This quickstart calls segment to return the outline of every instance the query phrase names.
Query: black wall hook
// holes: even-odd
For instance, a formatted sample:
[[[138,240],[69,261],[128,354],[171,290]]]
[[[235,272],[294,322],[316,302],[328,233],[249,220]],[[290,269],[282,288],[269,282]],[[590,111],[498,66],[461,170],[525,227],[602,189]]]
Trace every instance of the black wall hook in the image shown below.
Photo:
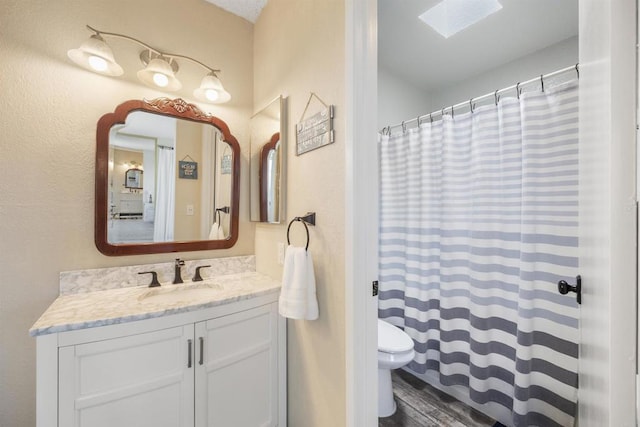
[[[577,274],[576,279],[576,284],[574,287],[564,280],[560,280],[558,283],[558,289],[559,293],[565,295],[569,292],[573,292],[577,293],[576,298],[578,304],[581,304],[581,276]]]

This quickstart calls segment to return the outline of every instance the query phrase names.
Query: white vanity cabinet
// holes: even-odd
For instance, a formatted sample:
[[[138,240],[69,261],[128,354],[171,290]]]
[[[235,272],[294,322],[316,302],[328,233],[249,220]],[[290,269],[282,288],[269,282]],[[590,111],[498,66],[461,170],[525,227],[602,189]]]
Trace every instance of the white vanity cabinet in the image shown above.
[[[250,427],[286,426],[286,374],[285,321],[278,314],[277,303],[264,296],[196,311],[126,323],[38,336],[38,427],[112,427],[116,426],[157,427],[194,427]]]

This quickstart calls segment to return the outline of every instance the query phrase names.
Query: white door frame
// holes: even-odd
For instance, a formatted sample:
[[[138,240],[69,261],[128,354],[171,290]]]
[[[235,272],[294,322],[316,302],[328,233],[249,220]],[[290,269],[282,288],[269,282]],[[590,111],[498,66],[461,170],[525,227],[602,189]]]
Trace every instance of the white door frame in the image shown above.
[[[378,256],[378,176],[377,131],[375,127],[377,120],[377,0],[345,0],[346,11],[345,36],[346,95],[345,188],[345,231],[346,277],[345,284],[346,365],[347,427],[377,426],[377,297],[372,296],[372,281],[377,280]]]
[[[622,0],[581,0],[579,6],[580,113],[580,271],[583,289],[579,370],[579,426],[635,426],[636,316],[637,289],[636,276],[636,158],[635,135],[636,95],[636,1]]]

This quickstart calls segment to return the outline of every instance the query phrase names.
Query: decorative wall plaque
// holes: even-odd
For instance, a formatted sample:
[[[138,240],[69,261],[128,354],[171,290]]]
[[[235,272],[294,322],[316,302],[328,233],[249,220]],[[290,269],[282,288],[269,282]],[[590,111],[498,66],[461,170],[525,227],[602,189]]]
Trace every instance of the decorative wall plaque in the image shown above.
[[[334,142],[333,118],[334,118],[334,106],[325,104],[319,97],[312,92],[310,96],[300,121],[296,126],[296,154],[299,155],[332,143]],[[311,101],[313,97],[322,103],[325,108],[322,110],[306,119],[304,117]]]
[[[186,179],[191,179],[196,180],[198,179],[197,174],[198,169],[197,168],[198,164],[194,161],[179,161],[179,178]]]
[[[221,174],[231,174],[232,170],[232,155],[230,154],[224,154],[221,158]]]

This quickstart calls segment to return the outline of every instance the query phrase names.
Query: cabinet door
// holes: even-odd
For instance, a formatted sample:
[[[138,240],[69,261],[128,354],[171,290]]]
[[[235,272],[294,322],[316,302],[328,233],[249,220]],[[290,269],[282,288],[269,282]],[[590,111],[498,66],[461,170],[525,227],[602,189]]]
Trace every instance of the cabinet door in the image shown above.
[[[257,427],[278,426],[278,420],[277,307],[274,304],[195,324],[195,338],[197,344],[195,386],[196,427]]]
[[[112,427],[116,426],[157,427],[193,426],[193,405],[194,369],[192,360],[188,361],[188,354],[193,352],[193,323],[187,326],[59,348],[59,425],[67,427]]]

